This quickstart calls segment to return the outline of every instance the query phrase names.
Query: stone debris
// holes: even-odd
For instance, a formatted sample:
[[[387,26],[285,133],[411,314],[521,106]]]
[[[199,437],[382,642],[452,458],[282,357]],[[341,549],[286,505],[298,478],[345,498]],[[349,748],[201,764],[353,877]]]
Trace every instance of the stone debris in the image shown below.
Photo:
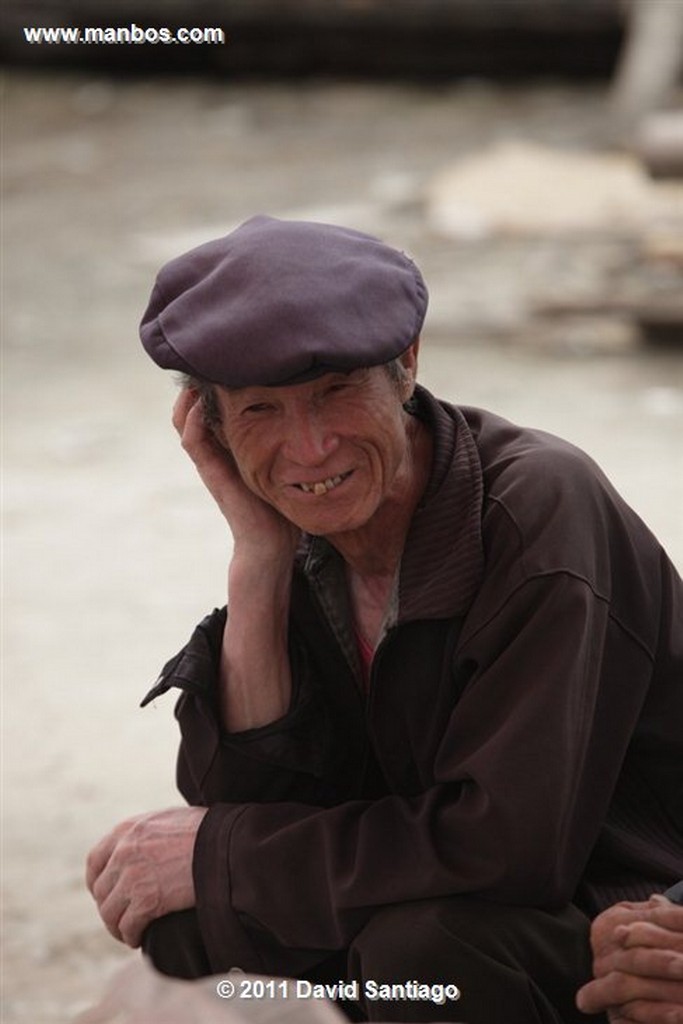
[[[514,234],[527,236],[608,232],[640,232],[652,224],[683,223],[683,183],[656,183],[650,180],[636,159],[628,154],[605,152],[584,152],[556,149],[530,142],[504,141],[462,158],[436,174],[427,189],[426,214],[429,227],[438,234],[457,239],[475,239]]]

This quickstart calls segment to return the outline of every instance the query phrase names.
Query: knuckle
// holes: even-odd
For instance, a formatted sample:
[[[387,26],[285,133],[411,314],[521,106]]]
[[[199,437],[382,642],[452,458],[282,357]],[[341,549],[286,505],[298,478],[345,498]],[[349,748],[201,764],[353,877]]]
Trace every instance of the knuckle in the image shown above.
[[[127,945],[132,948],[137,948],[140,946],[142,935],[146,926],[149,922],[148,918],[136,912],[134,913],[127,911],[120,923],[120,939]]]
[[[615,904],[600,913],[591,924],[591,937],[603,937],[611,934],[615,928],[627,918],[627,912],[624,906],[620,904]]]
[[[120,936],[121,941],[131,948],[137,948],[139,944],[137,937],[137,933],[128,928],[121,931]]]

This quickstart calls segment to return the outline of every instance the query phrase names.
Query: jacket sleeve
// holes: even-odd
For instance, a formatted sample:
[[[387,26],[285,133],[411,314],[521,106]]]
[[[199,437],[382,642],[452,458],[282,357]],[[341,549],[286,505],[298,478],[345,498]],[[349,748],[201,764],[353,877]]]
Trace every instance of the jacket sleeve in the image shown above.
[[[570,900],[602,823],[652,675],[652,657],[610,613],[609,604],[580,579],[559,573],[528,581],[509,594],[498,613],[468,636],[458,652],[454,671],[466,680],[463,693],[451,714],[436,755],[433,784],[415,796],[389,795],[373,801],[351,800],[329,808],[312,808],[293,802],[240,806],[220,803],[209,810],[195,846],[195,875],[202,932],[216,951],[234,946],[234,934],[270,936],[262,951],[273,946],[342,949],[380,905],[471,892],[502,902],[554,907]],[[245,954],[244,968],[276,970],[276,962],[251,962]],[[670,712],[681,715],[680,686]]]
[[[216,609],[197,626],[186,646],[164,666],[158,680],[142,702],[143,707],[172,688],[182,690],[174,711],[182,733],[177,762],[177,783],[180,791],[189,804],[208,806],[220,801],[236,803],[293,800],[308,804],[325,805],[339,798],[332,776],[329,712],[317,691],[310,686],[305,650],[292,631],[290,638],[290,658],[294,688],[290,708],[281,719],[259,728],[228,734],[221,728],[216,696],[222,638],[228,610]]]

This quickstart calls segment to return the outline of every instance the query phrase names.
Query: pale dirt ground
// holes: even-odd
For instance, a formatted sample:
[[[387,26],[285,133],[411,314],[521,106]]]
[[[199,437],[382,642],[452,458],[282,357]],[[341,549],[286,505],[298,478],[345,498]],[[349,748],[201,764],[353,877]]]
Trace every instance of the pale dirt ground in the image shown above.
[[[433,89],[352,85],[248,86],[193,80],[114,83],[94,78],[14,75],[6,80],[4,98],[4,504],[3,796],[4,1024],[69,1022],[127,953],[104,933],[82,881],[84,853],[103,831],[123,816],[174,803],[173,770],[175,736],[170,697],[142,711],[136,705],[165,659],[181,645],[196,620],[222,599],[229,539],[176,444],[168,422],[173,387],[140,352],[135,329],[159,262],[259,211],[341,221],[382,234],[415,254],[433,285],[433,304],[423,352],[423,381],[445,397],[492,408],[521,421],[560,432],[591,452],[683,565],[683,370],[681,354],[641,350],[597,327],[540,332],[529,325],[530,296],[601,287],[630,264],[633,239],[462,241],[443,239],[426,223],[425,198],[432,178],[456,156],[476,152],[491,141],[513,139],[582,148],[599,141],[602,96],[598,88],[502,89],[479,83]]]

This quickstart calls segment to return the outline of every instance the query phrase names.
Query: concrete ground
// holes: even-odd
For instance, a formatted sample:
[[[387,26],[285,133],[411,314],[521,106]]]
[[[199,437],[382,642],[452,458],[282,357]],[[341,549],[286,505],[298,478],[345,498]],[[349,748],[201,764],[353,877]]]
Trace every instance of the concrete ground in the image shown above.
[[[106,829],[123,816],[174,803],[172,698],[138,711],[138,700],[205,611],[222,602],[230,538],[179,449],[169,422],[174,385],[148,362],[137,341],[137,325],[159,262],[259,211],[343,222],[378,233],[414,253],[432,285],[432,309],[424,340],[422,380],[445,398],[489,407],[519,421],[563,434],[593,454],[636,509],[683,566],[683,361],[681,350],[649,350],[621,323],[540,324],[533,305],[547,295],[584,294],[637,271],[635,235],[605,230],[581,238],[444,236],[428,216],[429,184],[452,161],[508,139],[579,149],[599,147],[603,111],[600,89],[556,86],[511,89],[475,82],[429,88],[341,84],[243,85],[198,80],[109,81],[101,78],[9,74],[4,88],[4,535],[3,772],[4,1024],[49,1024],[67,1021],[93,998],[116,963],[130,955],[105,934],[82,882],[84,854]]]

